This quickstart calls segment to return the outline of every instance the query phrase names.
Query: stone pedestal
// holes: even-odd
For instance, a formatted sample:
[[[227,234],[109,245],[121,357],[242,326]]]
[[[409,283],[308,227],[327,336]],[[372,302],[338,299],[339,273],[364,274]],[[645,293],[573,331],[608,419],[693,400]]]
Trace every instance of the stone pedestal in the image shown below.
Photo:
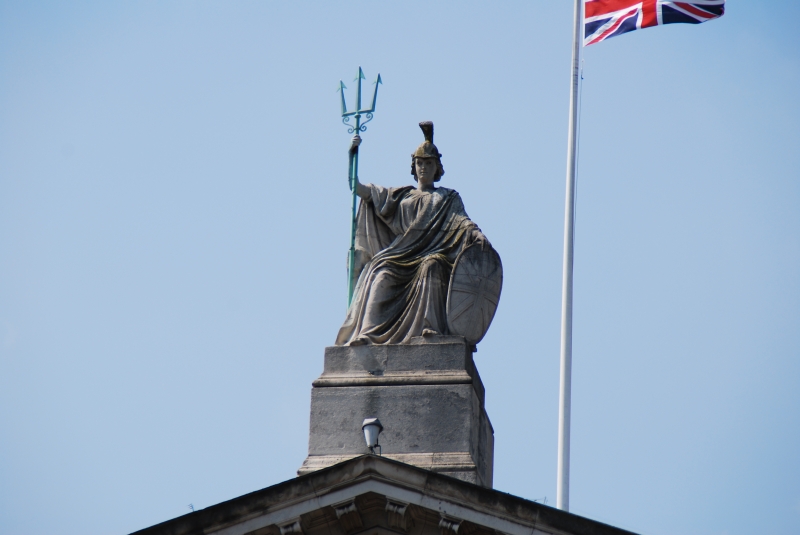
[[[309,454],[297,474],[302,475],[369,452],[360,426],[365,418],[378,417],[384,428],[379,438],[383,456],[487,487],[492,487],[493,455],[493,431],[484,407],[484,389],[472,358],[472,347],[459,336],[440,336],[415,339],[412,344],[347,347],[338,346],[325,348],[324,373],[313,383],[310,425]]]

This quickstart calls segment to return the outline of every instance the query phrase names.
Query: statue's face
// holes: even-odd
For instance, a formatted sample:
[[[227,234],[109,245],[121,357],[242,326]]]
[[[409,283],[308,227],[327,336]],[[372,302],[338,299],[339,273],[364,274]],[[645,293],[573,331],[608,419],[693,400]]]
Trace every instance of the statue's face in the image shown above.
[[[435,180],[438,169],[437,159],[433,158],[420,158],[418,156],[415,160],[415,167],[417,179],[421,185],[431,185]]]

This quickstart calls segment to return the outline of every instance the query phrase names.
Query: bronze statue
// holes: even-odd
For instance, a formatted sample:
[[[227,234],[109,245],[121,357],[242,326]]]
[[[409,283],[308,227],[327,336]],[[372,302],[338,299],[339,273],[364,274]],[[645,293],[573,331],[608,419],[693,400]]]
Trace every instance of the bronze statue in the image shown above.
[[[477,225],[468,218],[460,195],[454,190],[434,185],[445,175],[440,153],[433,141],[433,122],[420,122],[425,140],[412,155],[411,172],[417,182],[417,187],[388,188],[355,181],[356,193],[361,199],[357,217],[355,273],[359,274],[352,301],[336,340],[337,345],[391,344],[408,343],[413,337],[458,334],[474,345],[483,337],[494,314],[502,285],[502,268],[499,257]],[[357,135],[352,139],[351,150],[356,150],[362,139]]]

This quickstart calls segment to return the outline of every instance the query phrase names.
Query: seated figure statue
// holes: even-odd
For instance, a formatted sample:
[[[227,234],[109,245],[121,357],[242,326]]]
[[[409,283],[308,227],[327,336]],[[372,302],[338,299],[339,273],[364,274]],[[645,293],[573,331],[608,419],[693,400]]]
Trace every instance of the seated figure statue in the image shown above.
[[[356,193],[362,199],[357,216],[355,273],[359,274],[345,322],[339,331],[336,345],[393,344],[408,343],[414,337],[453,334],[448,327],[447,308],[448,290],[456,259],[463,250],[475,244],[482,250],[492,247],[477,225],[469,219],[460,196],[455,190],[434,186],[444,174],[440,153],[433,142],[433,123],[425,122],[419,124],[426,139],[412,155],[411,173],[417,182],[417,187],[410,186],[391,188],[355,182]],[[350,150],[356,150],[361,141],[359,136],[355,136]]]

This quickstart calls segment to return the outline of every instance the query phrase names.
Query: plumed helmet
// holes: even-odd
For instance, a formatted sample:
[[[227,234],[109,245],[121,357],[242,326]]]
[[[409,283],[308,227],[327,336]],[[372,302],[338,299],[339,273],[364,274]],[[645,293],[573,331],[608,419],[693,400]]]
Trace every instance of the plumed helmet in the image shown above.
[[[440,172],[439,177],[444,174],[444,170],[441,161],[442,154],[438,150],[438,148],[433,144],[434,126],[431,121],[424,121],[419,123],[421,129],[425,138],[425,142],[421,143],[413,154],[412,152],[412,174],[415,174],[413,159],[416,158],[437,158],[439,164]]]
[[[412,155],[412,157],[420,157],[424,158],[429,157],[441,158],[441,154],[433,143],[434,127],[433,123],[430,121],[425,121],[418,123],[424,135],[425,140],[416,150]]]

